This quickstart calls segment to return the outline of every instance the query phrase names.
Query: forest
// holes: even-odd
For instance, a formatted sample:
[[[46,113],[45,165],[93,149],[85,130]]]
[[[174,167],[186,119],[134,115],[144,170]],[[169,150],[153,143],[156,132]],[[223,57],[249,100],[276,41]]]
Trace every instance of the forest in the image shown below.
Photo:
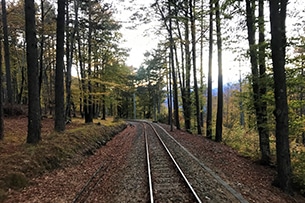
[[[153,33],[159,36],[158,46],[144,53],[144,60],[140,68],[125,64],[129,55],[128,48],[121,46],[123,38],[122,23],[115,18],[118,7],[115,1],[85,0],[59,0],[55,2],[51,0],[22,0],[9,1],[1,0],[2,9],[0,55],[1,72],[0,83],[0,140],[5,139],[4,122],[5,117],[15,116],[26,112],[28,118],[27,143],[36,145],[41,139],[41,120],[48,117],[54,119],[54,131],[61,132],[65,131],[66,124],[72,122],[75,117],[81,117],[85,123],[93,123],[93,119],[104,120],[108,117],[127,119],[149,119],[166,123],[176,128],[185,130],[231,146],[245,156],[258,160],[263,165],[276,166],[277,176],[273,183],[286,192],[291,192],[293,185],[305,190],[305,125],[304,65],[305,57],[304,2],[293,0],[243,0],[178,0],[152,1],[148,7],[139,5],[136,1],[128,1],[131,5],[122,9],[128,9],[134,14],[126,17],[138,24],[147,24],[158,21]],[[241,64],[237,81],[224,83],[223,71],[231,68],[225,61],[224,52],[231,52],[237,57],[233,59]],[[216,81],[217,89],[211,84]],[[129,29],[138,29],[136,25]],[[217,75],[212,74],[216,68]]]

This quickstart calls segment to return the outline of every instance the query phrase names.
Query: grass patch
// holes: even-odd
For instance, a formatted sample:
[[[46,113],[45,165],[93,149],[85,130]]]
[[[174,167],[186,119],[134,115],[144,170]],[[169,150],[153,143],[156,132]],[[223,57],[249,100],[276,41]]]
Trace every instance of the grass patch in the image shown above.
[[[17,133],[9,133],[4,136],[6,136],[4,141],[0,142],[0,196],[0,202],[5,198],[5,194],[8,189],[20,189],[28,185],[30,179],[38,176],[46,172],[73,164],[76,164],[87,155],[93,154],[95,150],[106,144],[111,138],[126,127],[126,123],[121,121],[115,122],[110,119],[106,121],[95,121],[100,123],[98,124],[82,124],[83,120],[73,120],[73,125],[71,126],[67,125],[67,128],[65,132],[59,133],[53,131],[53,124],[51,127],[52,130],[44,128],[42,135],[42,139],[40,143],[35,145],[25,144],[26,127],[23,131],[23,134]]]
[[[223,129],[223,142],[227,145],[238,151],[241,155],[255,159],[259,159],[259,138],[257,134],[257,133],[251,131],[247,131],[243,129],[240,127],[234,127],[234,129],[224,128]]]
[[[293,173],[293,181],[296,188],[300,190],[303,195],[305,195],[305,148],[303,145],[293,142],[289,145],[291,145],[291,158]]]

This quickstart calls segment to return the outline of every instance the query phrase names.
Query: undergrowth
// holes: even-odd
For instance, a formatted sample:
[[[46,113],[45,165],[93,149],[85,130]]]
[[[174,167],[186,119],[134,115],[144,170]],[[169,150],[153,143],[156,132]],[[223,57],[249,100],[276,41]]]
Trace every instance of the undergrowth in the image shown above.
[[[231,147],[236,150],[242,155],[250,158],[255,161],[259,160],[260,158],[259,138],[258,133],[254,130],[246,130],[240,127],[235,127],[231,129],[225,128],[223,130],[223,143]],[[291,160],[293,176],[293,184],[296,189],[301,192],[302,195],[305,195],[305,149],[304,145],[294,142],[296,141],[290,141]],[[276,154],[275,137],[273,134],[270,138],[270,149],[272,164],[276,165]]]
[[[256,136],[255,132],[245,130],[240,127],[230,128],[223,128],[223,142],[227,145],[238,151],[241,154],[246,157],[250,157],[254,159],[258,159],[259,157],[259,140],[258,136]]]
[[[7,137],[5,142],[0,142],[0,150],[7,153],[0,153],[0,203],[5,199],[6,193],[9,189],[20,189],[28,185],[30,179],[51,170],[73,164],[79,163],[79,160],[83,159],[85,156],[93,154],[95,150],[106,144],[114,135],[123,130],[127,125],[123,122],[114,122],[107,120],[97,124],[84,124],[68,130],[62,133],[52,132],[46,133],[42,135],[42,140],[39,144],[33,145],[27,144],[20,140],[21,138],[12,134]]]

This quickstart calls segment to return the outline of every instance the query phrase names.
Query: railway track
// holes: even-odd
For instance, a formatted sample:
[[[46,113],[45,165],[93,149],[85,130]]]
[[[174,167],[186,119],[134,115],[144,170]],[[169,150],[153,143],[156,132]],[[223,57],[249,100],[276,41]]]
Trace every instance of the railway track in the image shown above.
[[[202,201],[217,202],[232,202],[249,203],[239,192],[235,190],[226,182],[219,177],[216,173],[203,163],[196,157],[192,154],[180,143],[175,139],[163,128],[158,124],[152,124],[156,130],[169,147],[176,160],[180,163],[181,167],[191,183],[194,189],[197,193],[199,197]]]
[[[127,141],[129,136],[133,137],[129,148],[125,151],[120,160],[125,162],[125,164],[117,164],[111,167],[111,163],[115,161],[110,159],[108,163],[102,163],[100,166],[92,175],[73,199],[73,203],[84,202],[106,202],[102,197],[98,197],[104,189],[104,185],[103,181],[111,179],[111,175],[106,173],[113,167],[122,167],[119,169],[115,169],[115,174],[113,179],[119,184],[110,192],[116,195],[110,198],[112,202],[141,202],[236,202],[247,203],[243,196],[232,188],[216,174],[210,169],[202,163],[178,142],[157,123],[142,122],[131,122],[134,128],[134,132],[123,137],[122,142]]]
[[[146,149],[148,172],[149,185],[150,197],[150,202],[201,202],[201,201],[178,164],[173,157],[166,145],[161,138],[158,133],[155,129],[151,124],[145,124],[145,137]]]

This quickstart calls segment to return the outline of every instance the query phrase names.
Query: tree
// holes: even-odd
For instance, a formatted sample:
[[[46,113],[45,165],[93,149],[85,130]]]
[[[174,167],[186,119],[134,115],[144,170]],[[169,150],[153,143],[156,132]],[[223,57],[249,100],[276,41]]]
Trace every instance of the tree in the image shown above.
[[[79,63],[81,82],[81,94],[82,114],[85,118],[85,122],[89,123],[93,122],[93,116],[97,117],[99,109],[102,109],[102,119],[105,119],[106,111],[106,96],[107,85],[101,81],[101,79],[104,73],[105,69],[111,66],[111,64],[117,64],[118,61],[122,61],[121,57],[125,55],[123,49],[119,49],[119,42],[121,34],[117,32],[121,26],[118,22],[113,19],[112,14],[111,5],[106,3],[103,4],[97,1],[86,1],[79,5],[79,21],[76,33],[78,52],[77,58]]]
[[[35,16],[35,9],[34,0],[25,0],[25,13],[26,41],[27,45],[26,48],[27,52],[28,80],[28,104],[29,108],[28,113],[28,128],[27,143],[38,143],[41,139],[41,113],[40,109],[39,86],[39,82],[38,77],[39,73],[38,68],[38,57],[37,46]]]
[[[208,74],[208,78],[207,97],[207,110],[206,129],[206,134],[207,138],[211,139],[212,137],[212,68],[213,48],[213,21],[214,9],[214,5],[213,0],[210,0],[209,5],[209,57]]]
[[[1,1],[2,7],[2,19],[3,25],[4,43],[5,60],[6,74],[7,100],[8,103],[11,104],[13,103],[13,94],[11,78],[10,61],[9,43],[8,36],[8,31],[7,18],[6,5],[6,1],[4,0]]]
[[[201,11],[200,20],[200,87],[199,92],[201,96],[200,97],[200,124],[202,128],[204,125],[204,113],[205,105],[204,101],[205,95],[205,90],[206,86],[204,84],[204,77],[203,68],[204,70],[203,60],[204,54],[203,56],[204,42],[204,36],[203,38],[204,32],[204,0],[201,0],[200,13]]]
[[[259,51],[257,50],[256,37],[256,19],[255,15],[256,5],[256,0],[246,0],[246,17],[248,32],[248,38],[250,58],[251,65],[252,81],[252,85],[254,105],[256,118],[257,127],[259,132],[260,143],[261,159],[261,163],[267,165],[270,163],[270,155],[269,138],[269,134],[267,124],[267,108],[266,103],[263,99],[266,94],[266,90],[265,55],[264,25],[263,1],[259,0],[259,18],[258,22],[259,26]],[[259,70],[257,69],[259,65]]]
[[[13,97],[13,102],[17,102],[19,104],[26,103],[24,99],[27,98],[25,92],[27,89],[26,76],[25,45],[24,40],[20,40],[20,36],[24,37],[24,27],[25,23],[24,14],[24,1],[13,2],[8,0],[9,3],[6,10],[7,14],[7,18],[9,29],[9,51],[11,78]],[[5,95],[7,103],[8,97]]]
[[[64,71],[64,39],[65,17],[65,0],[58,0],[58,5],[57,26],[57,32],[56,55],[56,62],[55,95],[55,127],[54,127],[56,131],[64,131],[65,129],[65,118],[64,91],[64,83],[63,79],[64,75],[63,71]]]
[[[76,32],[78,28],[78,3],[80,3],[76,0],[74,0],[74,5],[75,17],[73,25],[72,32],[69,28],[70,20],[69,14],[70,16],[69,9],[69,5],[67,1],[66,8],[66,52],[67,64],[66,81],[66,112],[65,110],[66,121],[71,120],[71,107],[72,101],[71,94],[72,96],[71,87],[72,79],[71,75],[73,59],[74,52],[75,46],[75,42]]]
[[[169,64],[170,68],[169,72],[171,80],[168,82],[174,84],[170,86],[169,90],[173,89],[173,94],[172,99],[173,97],[174,113],[174,118],[175,124],[177,129],[180,129],[179,113],[178,94],[177,77],[176,70],[174,57],[175,41],[173,34],[173,19],[175,15],[176,9],[172,9],[172,7],[176,6],[174,2],[172,0],[168,0],[170,1],[166,2],[167,6],[168,7],[163,7],[161,6],[157,0],[155,4],[157,8],[162,20],[165,27],[169,35]],[[172,108],[171,103],[170,101],[169,103],[169,118],[172,128],[171,117],[172,117],[170,114],[172,113],[171,108]],[[166,14],[165,12],[166,8],[167,8],[168,13]],[[171,100],[171,96],[170,95],[169,100]]]
[[[264,98],[266,97],[267,93],[267,88],[266,86],[268,78],[267,77],[265,59],[266,55],[265,50],[266,44],[265,40],[265,36],[264,9],[264,0],[259,0],[259,9],[258,7],[259,13],[258,25],[259,29],[259,50],[258,54],[259,70],[259,98],[260,96],[258,118],[259,119],[258,128],[260,140],[261,159],[261,163],[267,165],[271,164],[270,163],[270,150],[269,131],[267,123],[268,119],[267,118],[267,103]]]
[[[202,134],[201,127],[200,108],[199,96],[198,89],[197,75],[196,62],[196,44],[197,42],[196,37],[195,14],[195,1],[193,0],[189,0],[190,17],[191,25],[191,29],[192,47],[192,53],[193,71],[194,83],[195,101],[196,112],[197,128],[197,132],[200,136]]]
[[[88,91],[88,95],[86,100],[85,101],[85,106],[84,110],[85,116],[85,123],[92,123],[93,121],[93,105],[92,86],[91,80],[92,70],[92,56],[92,37],[93,27],[92,29],[93,24],[92,20],[93,10],[93,2],[89,1],[88,10],[88,45],[87,62],[88,66],[87,70],[88,80],[88,85],[87,87]]]
[[[218,67],[218,94],[217,98],[218,102],[217,103],[217,108],[216,127],[216,132],[215,141],[220,142],[222,141],[222,135],[223,115],[223,85],[222,66],[222,43],[221,28],[220,11],[219,0],[216,0],[215,5],[216,28],[217,38]]]
[[[191,132],[191,82],[191,55],[190,46],[189,31],[190,33],[189,26],[189,20],[190,22],[189,15],[189,6],[188,1],[184,1],[184,18],[185,18],[183,22],[184,26],[184,47],[185,53],[184,51],[185,57],[185,83],[184,94],[181,95],[185,98],[184,99],[185,103],[183,107],[184,113],[185,127],[186,131]]]
[[[172,14],[173,15],[171,7],[172,5],[172,1],[169,1],[168,5],[169,15],[169,23],[167,27],[168,33],[169,33],[170,47],[170,62],[171,70],[169,71],[172,75],[173,87],[173,94],[174,114],[175,124],[177,129],[180,129],[179,112],[178,96],[177,77],[175,68],[174,51],[175,44],[173,36]],[[164,20],[166,19],[163,16]],[[171,127],[172,129],[172,124]]]
[[[2,75],[3,77],[2,70],[2,51],[0,51],[0,140],[3,140],[4,136],[4,128],[3,111],[3,101],[2,88],[3,90],[2,83]],[[2,50],[2,35],[0,38],[0,50]]]
[[[275,180],[275,184],[279,186],[283,190],[288,193],[292,192],[292,173],[290,156],[289,143],[288,109],[287,99],[286,84],[285,62],[286,50],[286,32],[285,28],[286,14],[288,0],[270,0],[270,12],[271,34],[271,41],[272,57],[274,77],[274,86],[275,108],[274,113],[276,120],[276,141],[277,163],[277,176]]]
[[[165,85],[163,79],[167,73],[170,77],[171,76],[166,70],[166,52],[160,48],[151,53],[149,52],[145,53],[145,62],[140,68],[137,72],[136,79],[138,85],[137,92],[140,102],[136,109],[141,111],[143,116],[142,117],[148,118],[152,118],[155,113],[155,109],[158,109],[158,113],[164,98],[164,94],[162,90]],[[170,98],[168,98],[168,103],[170,106]],[[150,107],[154,107],[153,109]]]

